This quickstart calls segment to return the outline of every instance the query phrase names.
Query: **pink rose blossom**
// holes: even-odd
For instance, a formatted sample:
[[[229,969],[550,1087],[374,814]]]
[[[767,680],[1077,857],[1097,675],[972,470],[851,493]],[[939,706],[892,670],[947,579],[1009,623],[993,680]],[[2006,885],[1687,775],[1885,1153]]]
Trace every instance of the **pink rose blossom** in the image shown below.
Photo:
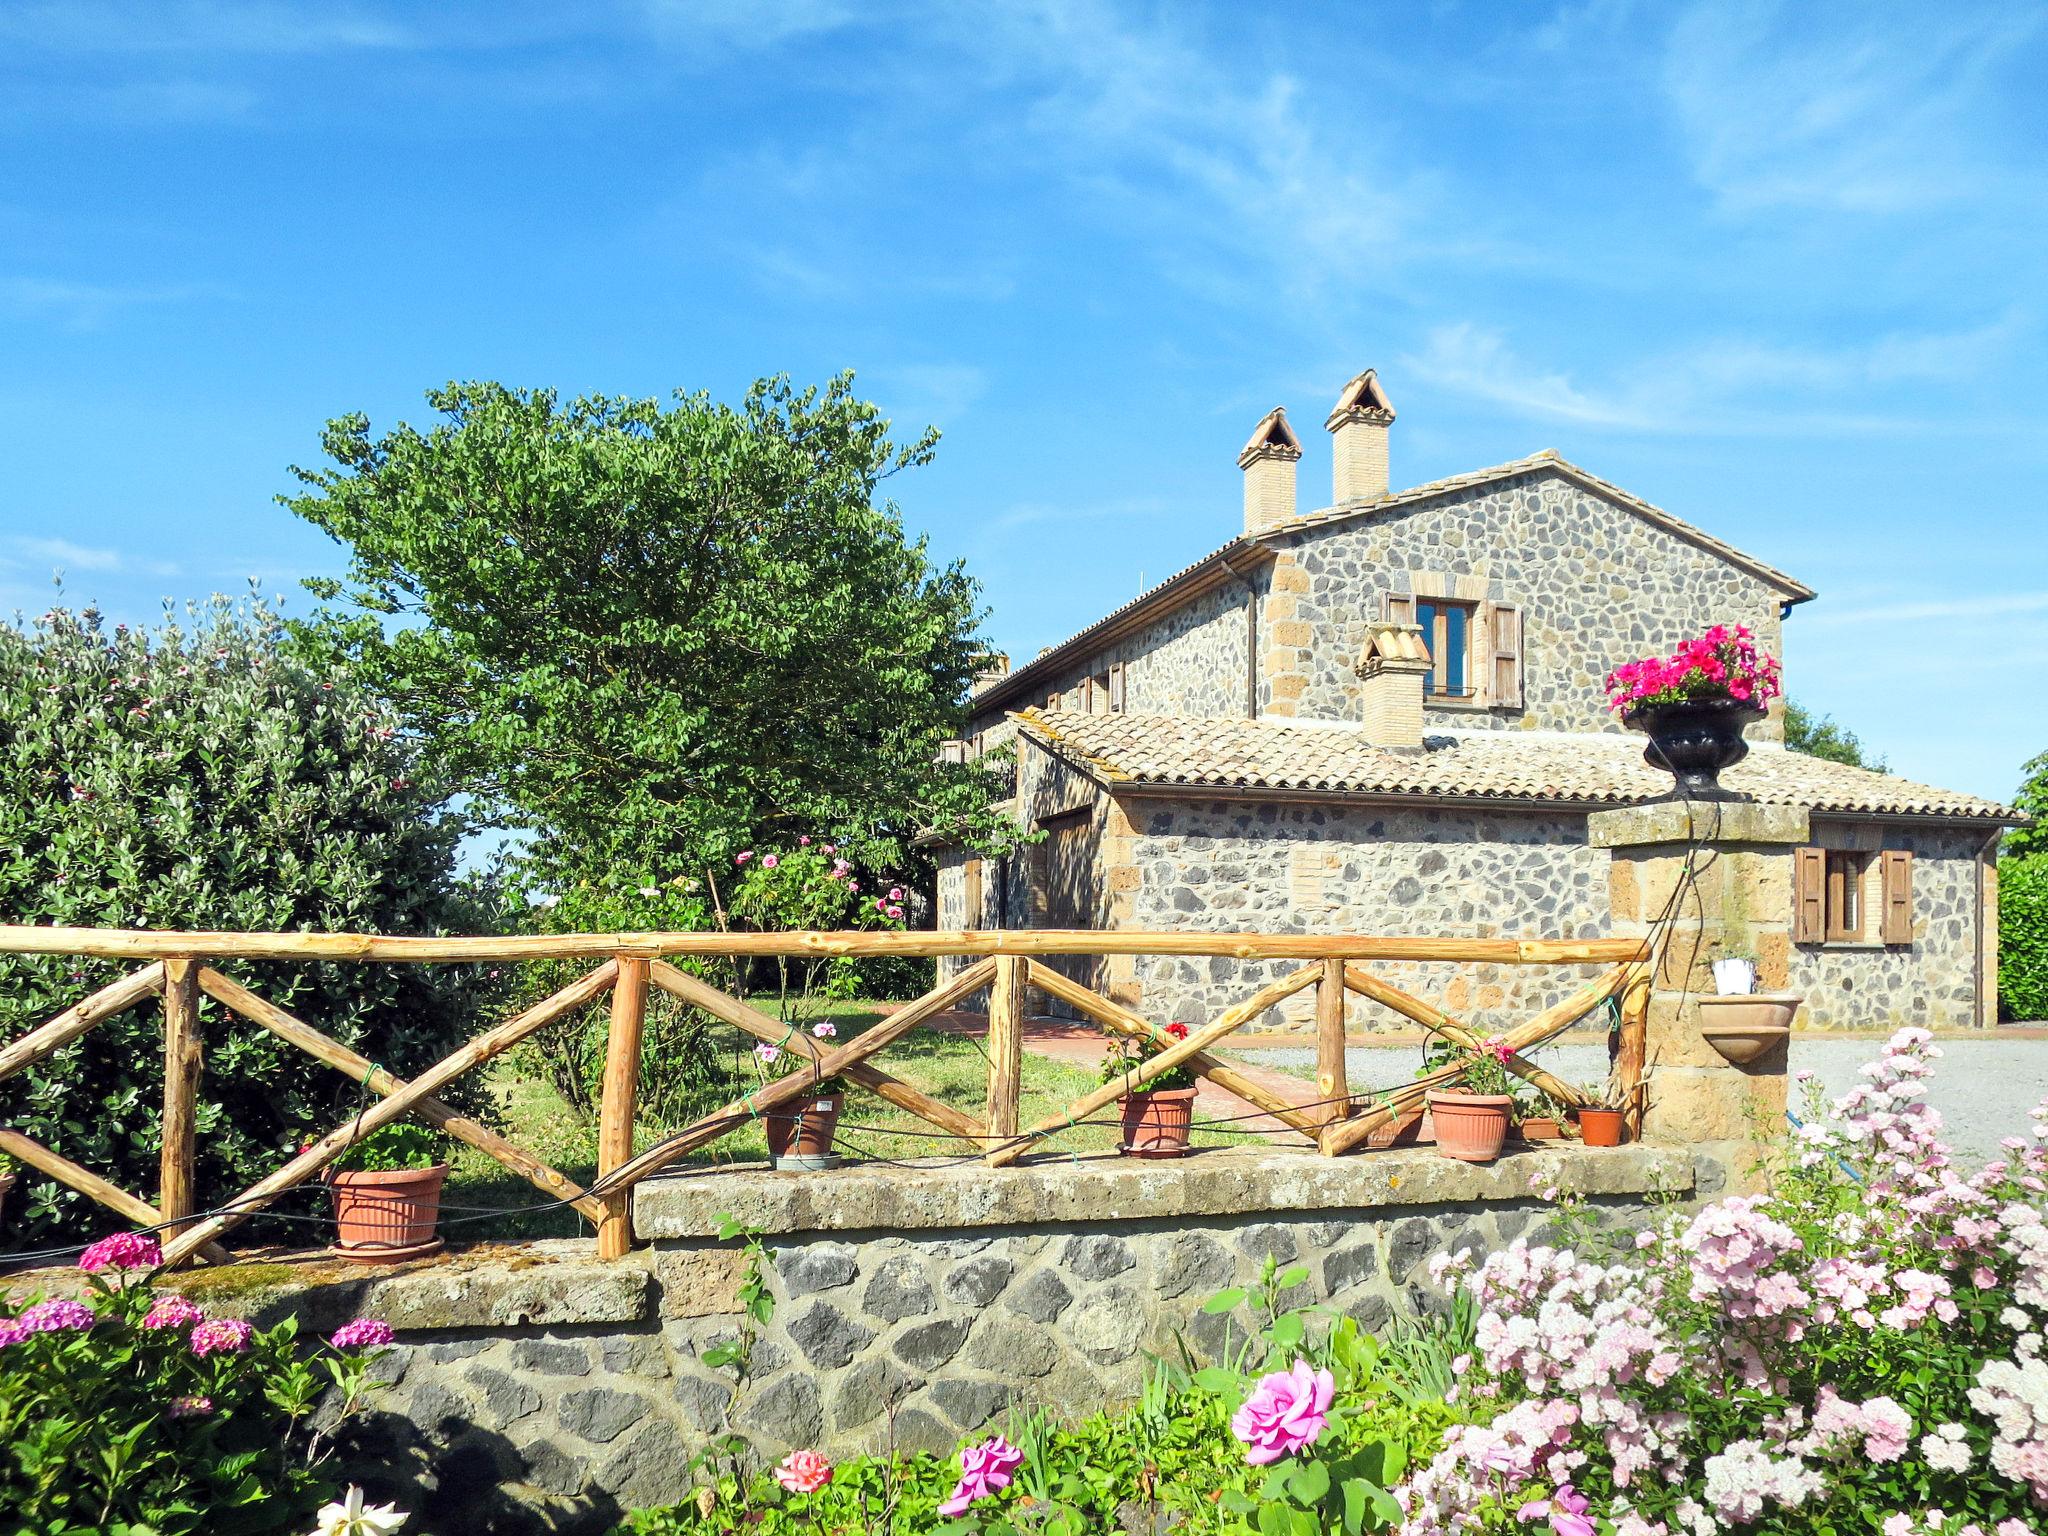
[[[974,1446],[964,1447],[960,1452],[962,1474],[949,1498],[938,1507],[938,1514],[951,1518],[964,1513],[972,1503],[1000,1492],[1008,1487],[1024,1456],[1001,1435],[996,1435]]]
[[[1334,1379],[1331,1371],[1313,1369],[1306,1360],[1298,1358],[1290,1370],[1264,1375],[1230,1421],[1233,1434],[1247,1447],[1247,1461],[1252,1465],[1264,1465],[1312,1446],[1328,1423],[1327,1413],[1334,1396]]]
[[[762,864],[764,868],[773,869],[779,867],[780,860],[778,855],[772,853],[765,856],[762,860]]]
[[[190,1347],[195,1357],[203,1358],[216,1353],[239,1354],[247,1350],[254,1332],[253,1327],[245,1321],[232,1319],[217,1319],[202,1323],[193,1329],[190,1339]]]
[[[811,1032],[814,1037],[821,1039],[831,1039],[836,1038],[838,1032],[835,1026],[830,1020],[819,1022],[812,1027]]]
[[[774,1471],[775,1480],[787,1491],[798,1493],[813,1493],[832,1480],[834,1470],[830,1462],[817,1452],[810,1450],[799,1450],[789,1453]]]
[[[735,865],[743,865],[752,860],[754,856],[753,852],[749,850],[740,852],[735,858]]]
[[[1518,1521],[1528,1523],[1547,1517],[1554,1536],[1597,1536],[1597,1527],[1587,1515],[1589,1500],[1567,1481],[1558,1487],[1550,1500],[1528,1501],[1517,1512]]]

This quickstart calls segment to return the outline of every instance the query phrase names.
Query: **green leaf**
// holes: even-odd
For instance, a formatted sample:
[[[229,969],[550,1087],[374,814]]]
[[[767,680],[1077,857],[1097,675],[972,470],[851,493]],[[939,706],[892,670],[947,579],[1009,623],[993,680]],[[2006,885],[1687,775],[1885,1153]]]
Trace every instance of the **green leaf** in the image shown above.
[[[1310,1272],[1305,1265],[1294,1265],[1280,1272],[1275,1282],[1277,1289],[1284,1291],[1300,1285],[1308,1280]]]
[[[1288,1492],[1302,1505],[1316,1505],[1328,1493],[1330,1485],[1329,1471],[1320,1461],[1305,1461],[1289,1475],[1287,1482]]]
[[[1227,1288],[1212,1295],[1203,1305],[1202,1309],[1205,1314],[1214,1315],[1225,1313],[1234,1310],[1244,1304],[1248,1297],[1248,1292],[1242,1288]]]

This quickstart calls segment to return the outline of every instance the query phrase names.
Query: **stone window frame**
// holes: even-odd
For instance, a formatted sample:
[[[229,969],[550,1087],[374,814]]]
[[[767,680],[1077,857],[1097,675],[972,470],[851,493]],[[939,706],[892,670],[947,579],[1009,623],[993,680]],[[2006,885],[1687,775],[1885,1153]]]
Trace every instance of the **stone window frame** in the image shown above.
[[[1521,636],[1526,633],[1526,604],[1511,602],[1497,592],[1497,583],[1485,576],[1412,569],[1394,573],[1393,585],[1382,595],[1381,618],[1415,622],[1417,603],[1428,601],[1465,605],[1472,610],[1467,627],[1467,693],[1458,696],[1434,691],[1424,700],[1426,709],[1473,713],[1520,712],[1527,708],[1526,650],[1519,650]],[[1498,690],[1498,657],[1495,646],[1496,612],[1501,609],[1514,609],[1519,626],[1514,696],[1502,697]],[[1405,603],[1405,618],[1393,608],[1395,603]]]

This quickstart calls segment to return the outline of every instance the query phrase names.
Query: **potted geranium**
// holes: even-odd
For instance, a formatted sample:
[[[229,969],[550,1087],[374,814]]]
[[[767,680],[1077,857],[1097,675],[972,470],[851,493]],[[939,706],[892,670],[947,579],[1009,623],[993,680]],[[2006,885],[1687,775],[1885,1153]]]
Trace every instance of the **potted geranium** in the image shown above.
[[[1650,738],[1644,756],[1649,765],[1675,774],[1680,796],[1687,799],[1731,798],[1718,784],[1718,774],[1748,754],[1742,730],[1764,717],[1764,707],[1781,692],[1779,661],[1756,647],[1752,632],[1745,627],[1716,625],[1666,658],[1647,658],[1617,667],[1606,679],[1611,707],[1631,729],[1641,730]]]
[[[343,1257],[362,1262],[397,1262],[432,1254],[444,1246],[437,1230],[443,1184],[448,1171],[443,1137],[425,1127],[403,1121],[387,1124],[358,1141],[338,1159],[325,1178],[333,1194],[338,1235],[336,1250]]]
[[[801,1095],[770,1110],[763,1116],[771,1166],[785,1171],[814,1171],[838,1166],[841,1160],[834,1150],[837,1125],[844,1108],[844,1084],[838,1077],[815,1080]],[[783,1055],[776,1046],[764,1043],[755,1047],[756,1064],[765,1082]],[[831,1039],[837,1031],[827,1022],[821,1022],[811,1031],[821,1039]]]
[[[1191,1067],[1183,1062],[1150,1079],[1138,1091],[1126,1093],[1121,1099],[1123,1155],[1146,1158],[1173,1158],[1188,1152],[1197,1079]],[[1101,1081],[1107,1084],[1131,1072],[1168,1048],[1153,1036],[1139,1038],[1112,1041],[1102,1066]],[[1187,1025],[1177,1022],[1166,1025],[1164,1033],[1172,1042],[1187,1038]]]
[[[1505,1041],[1478,1037],[1470,1049],[1438,1041],[1427,1052],[1421,1075],[1428,1075],[1450,1065],[1459,1069],[1456,1088],[1433,1091],[1428,1096],[1435,1142],[1443,1155],[1470,1162],[1490,1162],[1500,1154],[1508,1134],[1514,1103],[1515,1080],[1505,1065],[1516,1053]]]
[[[1527,1097],[1516,1095],[1514,1115],[1516,1129],[1522,1141],[1531,1143],[1561,1139],[1568,1114],[1568,1108],[1547,1093],[1537,1092]]]

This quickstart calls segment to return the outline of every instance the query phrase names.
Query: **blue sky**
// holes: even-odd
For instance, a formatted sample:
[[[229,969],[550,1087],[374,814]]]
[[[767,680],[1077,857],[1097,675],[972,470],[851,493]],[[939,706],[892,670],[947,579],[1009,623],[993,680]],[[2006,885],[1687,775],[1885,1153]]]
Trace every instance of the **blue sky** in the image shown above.
[[[0,607],[45,607],[57,566],[71,597],[146,619],[161,599],[336,570],[336,550],[271,503],[336,413],[422,417],[421,391],[456,376],[628,395],[702,388],[731,398],[765,372],[815,379],[849,366],[906,430],[944,428],[939,463],[895,483],[907,520],[985,581],[996,639],[1026,657],[1230,536],[1240,517],[1235,451],[1266,408],[1285,403],[1307,440],[1305,503],[1329,486],[1322,417],[1345,378],[1376,365],[1394,400],[1397,487],[1551,447],[1820,588],[1790,624],[1786,661],[1795,696],[1844,720],[1908,775],[2003,797],[2048,738],[2040,660],[2048,648],[2047,401],[2048,10],[2013,5],[1338,5],[894,4],[890,0],[284,7],[202,0],[129,6],[13,0],[0,11]]]

